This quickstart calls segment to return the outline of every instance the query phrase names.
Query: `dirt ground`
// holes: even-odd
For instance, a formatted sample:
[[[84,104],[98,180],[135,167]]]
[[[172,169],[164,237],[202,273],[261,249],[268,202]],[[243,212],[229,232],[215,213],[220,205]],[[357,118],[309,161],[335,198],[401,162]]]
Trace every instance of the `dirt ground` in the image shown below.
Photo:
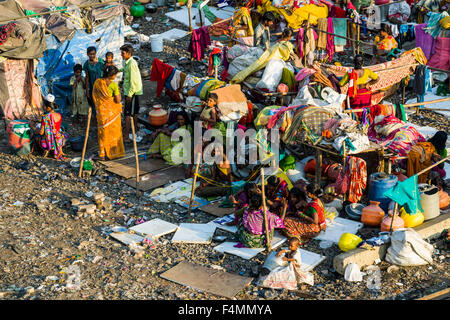
[[[143,257],[138,257],[126,246],[108,237],[112,227],[126,225],[125,220],[133,217],[146,219],[159,218],[176,223],[186,222],[185,209],[175,204],[164,204],[152,202],[146,193],[137,197],[134,189],[127,186],[120,177],[107,173],[101,164],[95,163],[94,175],[87,179],[77,178],[78,170],[70,166],[70,159],[80,156],[80,152],[74,152],[67,148],[68,161],[56,161],[37,154],[21,157],[9,154],[4,125],[0,124],[0,299],[40,300],[61,299],[224,299],[218,296],[202,292],[162,279],[159,275],[182,261],[187,261],[206,266],[219,266],[229,272],[255,278],[250,285],[241,291],[235,298],[252,300],[267,299],[295,300],[310,299],[374,299],[400,300],[417,298],[450,286],[449,253],[439,241],[435,242],[434,264],[420,267],[401,267],[388,269],[390,263],[382,262],[378,264],[381,270],[381,287],[377,290],[369,289],[364,281],[359,283],[348,282],[334,270],[332,265],[333,257],[341,252],[336,245],[326,249],[320,248],[319,241],[313,240],[303,248],[324,255],[328,258],[314,269],[314,286],[302,285],[295,291],[266,289],[256,286],[256,278],[266,257],[263,253],[248,261],[238,257],[213,251],[213,247],[221,242],[214,240],[209,245],[171,244],[172,234],[160,238],[154,249],[147,249]],[[174,66],[182,56],[189,57],[185,50],[188,42],[186,38],[164,46],[164,52],[156,54],[151,52],[149,44],[142,45],[136,55],[141,58],[141,68],[150,68],[153,58],[157,57]],[[163,32],[172,28],[187,29],[174,21],[165,18],[162,12],[169,10],[165,8],[154,14],[145,14],[153,19],[149,22],[142,18],[133,21],[140,24],[137,31],[147,35]],[[89,193],[103,192],[107,198],[105,208],[95,215],[79,214],[72,204],[72,199],[78,199],[93,203]],[[412,118],[413,122],[434,127],[448,131],[448,119],[432,112],[427,112]],[[155,85],[146,79],[144,83],[145,107],[158,103],[166,105],[171,101],[166,97],[154,98]],[[97,149],[95,128],[91,128],[87,155],[92,155]],[[196,211],[190,222],[208,222],[216,217]],[[72,136],[84,134],[84,128],[71,125],[71,118],[65,118]],[[229,241],[234,239],[233,235],[224,231],[217,230],[214,236],[225,235]],[[203,72],[197,63],[192,70],[185,70],[190,73]],[[139,143],[139,149],[148,148],[148,138]],[[73,279],[81,279],[78,287],[70,288]],[[366,228],[361,230],[361,234],[368,234],[376,230]],[[126,145],[127,152],[132,153],[132,145]]]

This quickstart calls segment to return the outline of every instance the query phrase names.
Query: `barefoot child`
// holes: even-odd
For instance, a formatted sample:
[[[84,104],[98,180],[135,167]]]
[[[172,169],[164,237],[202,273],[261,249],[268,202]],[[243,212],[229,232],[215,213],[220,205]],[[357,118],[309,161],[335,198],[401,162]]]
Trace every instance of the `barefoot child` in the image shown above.
[[[70,80],[70,84],[72,87],[72,114],[76,117],[75,120],[76,123],[86,123],[86,117],[88,113],[89,109],[89,104],[86,95],[86,91],[87,81],[82,75],[83,68],[82,68],[81,64],[76,64],[73,69],[74,71],[74,76],[72,76]]]

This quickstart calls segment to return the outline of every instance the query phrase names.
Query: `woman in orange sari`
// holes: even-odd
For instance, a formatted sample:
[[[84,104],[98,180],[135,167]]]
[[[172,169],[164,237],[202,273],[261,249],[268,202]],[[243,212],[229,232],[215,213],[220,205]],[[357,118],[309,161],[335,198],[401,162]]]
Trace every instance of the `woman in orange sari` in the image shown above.
[[[119,71],[115,66],[108,66],[104,68],[103,77],[95,81],[92,94],[97,114],[98,130],[99,156],[95,160],[105,160],[105,156],[109,159],[114,159],[122,157],[125,155],[125,151],[123,141],[121,119],[122,106],[120,102],[121,101],[121,97],[118,85],[113,81]]]

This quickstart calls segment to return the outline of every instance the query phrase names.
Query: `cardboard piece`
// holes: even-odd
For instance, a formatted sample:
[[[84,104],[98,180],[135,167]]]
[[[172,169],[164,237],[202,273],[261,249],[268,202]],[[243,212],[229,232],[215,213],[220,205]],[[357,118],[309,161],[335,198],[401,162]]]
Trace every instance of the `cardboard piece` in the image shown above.
[[[363,227],[363,223],[354,221],[338,217],[333,220],[331,224],[327,226],[326,230],[321,232],[318,236],[313,239],[320,240],[324,240],[333,242],[338,243],[340,238],[343,233],[349,233],[356,234],[359,229]]]
[[[188,11],[187,7],[183,7],[182,9],[166,13],[165,15],[172,19],[177,21],[185,25],[185,26],[189,27],[189,18]],[[226,19],[232,16],[234,12],[234,8],[226,8],[220,9],[212,7],[209,7],[212,13],[217,17],[221,19]],[[198,27],[195,22],[195,17],[198,15],[199,11],[197,8],[191,7],[191,14],[192,28],[197,29]],[[203,25],[208,27],[211,23],[202,12]]]
[[[178,229],[178,226],[176,225],[160,219],[156,218],[152,220],[132,227],[130,229],[137,233],[145,236],[158,237],[165,235],[169,233],[174,232]]]
[[[116,233],[111,233],[109,236],[121,242],[126,245],[130,245],[132,242],[139,243],[143,241],[144,239],[145,238],[137,234],[132,234],[124,232],[114,232]]]
[[[191,287],[195,289],[231,299],[240,291],[249,284],[254,279],[209,268],[184,261],[160,275],[164,279],[186,286]]]
[[[236,219],[235,218],[234,214],[231,214],[226,216],[217,218],[210,222],[208,223],[214,225],[218,228],[232,233],[236,233],[237,231],[237,227],[233,225],[234,226],[230,226],[226,225],[227,223],[232,222]]]
[[[206,244],[210,243],[215,231],[216,227],[215,225],[207,224],[183,223],[181,223],[178,229],[172,239],[172,243],[189,243],[202,244]]]
[[[239,242],[225,242],[215,247],[214,246],[214,250],[222,253],[227,253],[235,255],[240,257],[244,259],[251,259],[257,255],[258,253],[263,252],[266,248],[239,248],[233,247]],[[272,250],[276,248],[286,241],[288,239],[276,231],[275,230],[273,238],[271,242],[272,246]]]
[[[106,168],[106,171],[113,173],[122,177],[126,179],[135,178],[136,176],[136,163],[134,158],[129,162],[125,163],[125,164],[118,162],[113,165]],[[163,169],[171,167],[164,160],[160,159],[149,159],[145,160],[140,160],[139,163],[140,172],[140,176],[145,174]]]
[[[169,183],[181,180],[185,178],[184,172],[184,168],[181,166],[175,166],[168,169],[161,170],[154,173],[149,173],[142,176],[139,183],[139,190],[146,192],[147,191],[164,185]],[[126,184],[136,189],[136,178],[125,180]]]
[[[234,212],[235,208],[225,208],[219,207],[221,203],[220,201],[208,204],[199,208],[199,210],[218,217],[222,217],[226,215],[232,214]]]

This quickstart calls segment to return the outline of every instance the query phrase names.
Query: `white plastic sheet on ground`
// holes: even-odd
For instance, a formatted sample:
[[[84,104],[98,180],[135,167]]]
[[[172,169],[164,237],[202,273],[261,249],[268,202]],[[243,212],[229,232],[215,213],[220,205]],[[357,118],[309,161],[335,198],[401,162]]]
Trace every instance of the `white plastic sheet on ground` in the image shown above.
[[[322,240],[331,241],[338,244],[340,238],[343,233],[349,233],[356,234],[359,229],[363,227],[363,223],[358,222],[347,219],[337,217],[328,225],[325,231],[322,231],[317,237],[313,238],[317,240]]]

